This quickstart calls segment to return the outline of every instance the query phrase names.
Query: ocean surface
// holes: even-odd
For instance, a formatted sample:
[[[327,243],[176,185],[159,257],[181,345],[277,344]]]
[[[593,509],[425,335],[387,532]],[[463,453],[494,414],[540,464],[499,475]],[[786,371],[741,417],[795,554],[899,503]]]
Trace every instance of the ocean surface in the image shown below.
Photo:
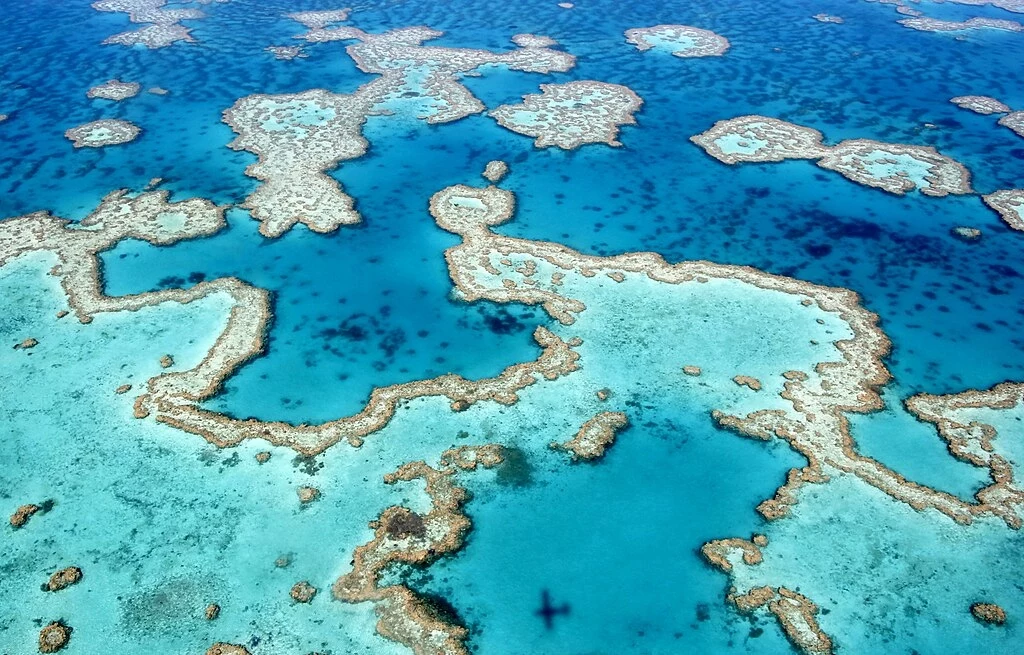
[[[141,194],[154,177],[174,201],[200,197],[225,206],[227,226],[212,236],[162,246],[128,238],[99,254],[102,292],[111,298],[181,288],[231,276],[272,293],[264,353],[243,364],[201,408],[233,418],[312,426],[361,412],[374,389],[454,373],[478,381],[541,355],[534,331],[543,326],[566,341],[579,336],[579,370],[525,387],[512,405],[483,400],[460,412],[439,395],[408,400],[357,449],[343,441],[312,457],[255,436],[223,449],[186,430],[133,415],[133,403],[172,352],[176,372],[199,365],[227,325],[232,304],[222,295],[99,314],[89,323],[53,316],[72,307],[45,250],[0,259],[0,515],[49,500],[23,527],[0,526],[0,655],[37,652],[40,629],[56,620],[72,628],[66,653],[203,653],[216,642],[237,644],[253,655],[458,652],[405,644],[378,634],[374,603],[333,600],[330,585],[351,570],[354,550],[375,538],[370,523],[394,504],[425,514],[431,502],[422,482],[385,484],[384,475],[418,459],[434,467],[450,446],[504,445],[505,464],[455,475],[469,493],[466,543],[426,566],[391,565],[384,577],[428,599],[439,615],[468,629],[465,650],[479,655],[776,654],[802,651],[765,607],[746,614],[725,599],[730,585],[787,587],[811,599],[836,654],[1019,653],[1024,642],[1024,532],[988,514],[965,526],[934,510],[917,510],[838,468],[800,490],[790,515],[769,521],[755,509],[808,460],[782,439],[756,440],[722,428],[710,413],[786,409],[782,373],[840,359],[834,341],[852,337],[836,313],[801,307],[796,296],[726,281],[671,286],[644,276],[566,280],[566,291],[587,305],[573,325],[559,324],[539,304],[460,299],[444,254],[462,239],[438,226],[427,207],[432,194],[457,183],[480,187],[486,162],[505,160],[511,173],[497,185],[515,194],[516,214],[495,233],[603,258],[643,250],[673,263],[702,260],[854,291],[891,341],[881,410],[848,414],[855,449],[911,481],[973,504],[990,471],[953,456],[933,424],[917,420],[903,404],[914,393],[951,394],[1024,379],[1024,234],[1006,225],[978,195],[1024,187],[1024,137],[949,102],[953,96],[986,95],[1024,111],[1024,31],[974,29],[935,33],[906,28],[893,5],[861,0],[577,1],[567,10],[552,0],[365,0],[341,24],[374,33],[423,24],[444,34],[424,45],[506,52],[515,34],[548,35],[577,60],[569,71],[540,74],[490,64],[459,80],[490,110],[554,84],[587,79],[628,86],[644,103],[616,138],[623,144],[541,149],[482,112],[442,125],[418,119],[414,98],[366,121],[367,153],[327,171],[354,200],[363,221],[323,235],[301,225],[268,239],[241,203],[262,183],[244,173],[257,156],[227,147],[236,136],[221,114],[243,96],[322,90],[349,95],[371,80],[344,51],[351,41],[305,43],[290,12],[346,7],[315,0],[240,0],[166,5],[202,9],[206,17],[184,21],[194,40],[155,49],[101,43],[133,26],[126,13],[96,11],[86,0],[5,2],[0,49],[0,236],[6,219],[41,211],[81,222],[115,189]],[[852,182],[807,160],[725,165],[688,140],[721,120],[754,113],[818,129],[830,146],[848,138],[930,146],[969,169],[975,194],[930,197],[915,191],[899,196]],[[627,44],[624,30],[663,23],[713,30],[731,43],[723,56],[684,58]],[[600,459],[578,462],[548,444],[565,441],[600,411],[625,412],[630,425]],[[1024,475],[1024,403],[1004,410],[977,409],[1014,473]],[[764,561],[728,575],[700,555],[708,540],[765,534]],[[143,128],[130,144],[75,149],[63,132],[88,121],[117,118]],[[1024,13],[926,0],[906,5],[943,21],[982,17],[1024,22]],[[140,83],[139,95],[119,102],[85,97],[89,88],[113,78]],[[83,580],[58,592],[40,590],[54,570],[80,566]],[[1008,615],[1004,625],[983,625],[968,610],[975,602],[997,603]],[[301,44],[305,57],[279,61],[263,48]],[[300,579],[320,590],[308,605],[288,597]],[[560,609],[548,626],[538,612],[545,591]],[[733,383],[733,375],[751,375],[765,385],[757,393]],[[296,487],[319,488],[320,500],[300,504]],[[960,225],[983,234],[971,243],[951,233]],[[811,18],[820,11],[844,18],[840,25]],[[704,369],[698,378],[680,373],[690,363]],[[211,602],[221,607],[215,621],[203,616]]]

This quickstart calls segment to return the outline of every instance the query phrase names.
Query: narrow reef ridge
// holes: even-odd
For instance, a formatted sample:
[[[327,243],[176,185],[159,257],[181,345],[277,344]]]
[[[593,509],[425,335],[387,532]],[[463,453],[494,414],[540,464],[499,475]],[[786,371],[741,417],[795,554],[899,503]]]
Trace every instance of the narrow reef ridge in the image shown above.
[[[787,638],[800,651],[809,655],[830,655],[833,651],[831,638],[822,630],[817,621],[818,607],[809,598],[784,587],[755,587],[742,594],[734,587],[730,587],[725,600],[744,614],[766,610],[775,617]],[[701,548],[701,554],[707,562],[719,570],[732,576],[735,564],[741,561],[748,566],[757,566],[764,560],[759,547],[767,543],[763,538],[755,537],[753,542],[737,538],[710,541]]]
[[[683,58],[723,56],[730,47],[728,39],[711,31],[684,25],[664,24],[646,28],[632,28],[625,31],[624,35],[627,42],[633,45],[641,52],[653,49],[666,50],[674,56]]]
[[[335,598],[348,603],[374,602],[379,619],[376,632],[387,638],[407,646],[417,655],[468,655],[468,630],[437,610],[428,599],[418,595],[406,585],[380,586],[380,576],[384,570],[397,564],[426,567],[442,556],[459,551],[472,525],[462,508],[468,499],[467,491],[453,482],[456,472],[499,466],[504,460],[501,445],[455,447],[443,453],[439,467],[434,468],[421,461],[407,463],[383,479],[387,484],[424,480],[431,503],[430,511],[422,515],[402,506],[390,506],[369,526],[375,531],[373,540],[357,548],[353,556],[353,570],[339,578],[331,588]]]
[[[819,167],[834,171],[855,182],[899,195],[915,189],[926,195],[939,197],[951,194],[972,194],[969,171],[962,164],[942,155],[932,146],[892,144],[865,139],[846,140],[832,147],[823,145],[823,135],[816,130],[756,114],[719,121],[707,131],[689,139],[713,157],[726,164],[745,162],[777,162],[789,159],[814,159]]]
[[[535,138],[534,147],[541,148],[556,146],[568,151],[590,143],[603,143],[616,147],[623,145],[617,140],[620,125],[636,125],[634,115],[643,104],[643,100],[627,86],[587,80],[558,84],[540,84],[541,93],[524,96],[521,105],[500,105],[489,113],[503,128]]]
[[[1024,517],[1020,509],[1024,504],[1024,491],[1017,486],[1010,462],[1012,456],[1006,451],[1001,452],[996,427],[962,416],[962,410],[985,408],[995,410],[1010,410],[1024,402],[1024,383],[1006,382],[983,391],[973,390],[947,395],[918,394],[907,399],[905,405],[908,411],[920,420],[934,425],[953,457],[978,467],[988,469],[992,484],[975,493],[979,502],[1006,509],[1000,515],[1012,528],[1020,528]]]
[[[351,197],[344,193],[336,180],[326,174],[342,162],[363,156],[370,146],[361,132],[368,116],[393,114],[390,103],[416,98],[430,99],[430,109],[416,117],[433,124],[448,123],[485,110],[484,106],[459,80],[460,76],[481,74],[476,70],[485,64],[503,64],[512,70],[541,73],[566,72],[576,63],[572,55],[548,48],[555,41],[533,35],[516,35],[511,38],[519,47],[503,54],[471,49],[424,46],[423,42],[441,37],[444,33],[425,27],[402,28],[374,35],[351,26],[328,27],[349,18],[347,10],[304,12],[287,15],[310,30],[298,37],[313,43],[341,40],[357,40],[345,50],[361,71],[379,76],[350,94],[335,94],[321,88],[293,94],[268,95],[260,94],[243,97],[223,113],[223,119],[239,136],[228,146],[256,154],[259,160],[247,168],[246,174],[264,183],[243,204],[261,224],[260,233],[269,239],[279,236],[299,222],[316,232],[327,233],[362,220]],[[303,54],[275,47],[274,56],[289,58]],[[412,72],[422,73],[422,82],[412,81]]]
[[[451,276],[463,298],[541,305],[554,319],[569,326],[586,306],[577,299],[563,295],[563,285],[555,283],[554,275],[592,277],[600,273],[637,274],[668,284],[682,284],[707,279],[733,279],[763,289],[791,294],[801,299],[801,304],[833,313],[850,327],[854,337],[833,343],[843,359],[817,364],[814,379],[797,370],[786,375],[781,397],[791,403],[793,410],[761,410],[740,418],[715,410],[711,415],[722,427],[759,439],[781,438],[809,460],[806,467],[791,470],[783,487],[757,508],[768,520],[785,516],[796,501],[794,491],[804,484],[827,481],[824,466],[854,475],[869,485],[918,510],[934,509],[965,525],[981,514],[999,516],[1011,527],[1021,524],[1016,495],[1002,493],[1012,483],[1001,477],[978,494],[978,503],[968,503],[954,496],[912,482],[882,464],[857,452],[845,414],[877,411],[884,406],[877,390],[891,378],[881,359],[890,352],[890,341],[878,326],[878,316],[860,306],[859,296],[850,290],[825,287],[744,267],[693,261],[670,265],[655,253],[632,253],[611,257],[588,257],[559,244],[523,240],[497,235],[489,229],[509,219],[514,211],[514,195],[497,187],[477,188],[458,185],[441,190],[431,199],[430,208],[439,226],[463,237],[463,243],[445,252]],[[505,265],[501,260],[519,259],[520,265]]]
[[[234,301],[228,324],[202,362],[188,371],[167,371],[148,381],[146,392],[135,400],[135,414],[139,419],[149,417],[204,438],[220,448],[235,445],[248,438],[262,439],[312,456],[343,440],[354,446],[361,445],[363,438],[387,425],[401,401],[424,396],[447,396],[454,411],[463,411],[479,401],[488,400],[508,405],[517,401],[517,392],[541,379],[555,379],[576,370],[578,355],[569,344],[541,326],[533,334],[543,350],[536,361],[509,366],[496,377],[473,381],[452,374],[375,389],[365,409],[354,415],[316,426],[234,419],[199,407],[200,402],[216,394],[224,380],[246,362],[264,351],[266,330],[272,319],[270,293],[230,277],[200,283],[188,289],[174,289],[113,298],[102,294],[100,266],[96,255],[126,238],[141,239],[157,245],[169,245],[183,239],[207,236],[224,227],[223,209],[199,198],[169,204],[167,191],[147,192],[131,198],[124,190],[107,195],[100,207],[78,225],[42,212],[9,219],[0,223],[0,266],[24,253],[41,250],[54,252],[61,262],[53,272],[59,278],[73,312],[84,323],[90,322],[94,313],[133,310],[166,302],[188,303],[222,292]]]
[[[831,655],[833,651],[832,639],[820,628],[816,617],[820,611],[817,605],[808,598],[785,587],[772,587],[765,586],[753,588],[741,595],[734,586],[727,593],[727,601],[739,611],[746,614],[766,610],[776,618],[785,635],[796,648],[807,655]],[[732,576],[735,562],[741,561],[747,565],[754,566],[761,564],[763,556],[757,543],[743,539],[733,538],[708,542],[701,549],[702,555],[709,564]]]

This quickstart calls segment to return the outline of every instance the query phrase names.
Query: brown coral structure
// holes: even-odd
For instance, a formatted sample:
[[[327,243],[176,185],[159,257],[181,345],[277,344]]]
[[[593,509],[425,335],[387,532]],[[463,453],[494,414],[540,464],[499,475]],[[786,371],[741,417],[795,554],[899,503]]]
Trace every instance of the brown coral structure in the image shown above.
[[[698,377],[702,374],[702,370],[700,367],[692,365],[687,365],[682,368],[684,374],[688,376],[694,377]]]
[[[82,579],[83,575],[82,570],[76,566],[69,566],[52,574],[45,586],[46,590],[52,592],[59,591],[78,583]]]
[[[39,344],[38,340],[30,337],[25,339],[17,344],[12,347],[16,350],[28,350],[33,348]]]
[[[263,451],[256,453],[255,458],[259,464],[263,464],[269,461],[271,457],[271,453],[268,451]]]
[[[207,606],[204,611],[204,616],[206,620],[211,621],[216,620],[219,616],[221,611],[221,607],[216,603],[212,603]]]
[[[117,119],[102,119],[71,128],[65,131],[65,137],[72,141],[75,148],[90,147],[94,148],[127,143],[134,140],[142,131],[139,127],[128,121]]]
[[[767,604],[769,611],[775,616],[788,639],[802,652],[808,655],[829,655],[833,652],[832,641],[828,635],[823,632],[817,622],[818,606],[808,598],[784,587],[777,589],[778,597]]]
[[[733,572],[733,565],[728,559],[738,553],[742,558],[743,562],[749,565],[758,565],[764,560],[758,545],[753,542],[738,538],[731,538],[711,541],[704,544],[701,549],[701,554],[707,562],[727,573]]]
[[[292,599],[299,603],[310,603],[316,595],[318,590],[307,581],[299,581],[291,589],[289,594]]]
[[[55,621],[43,627],[40,632],[38,640],[38,649],[40,653],[54,653],[60,651],[69,643],[72,629],[60,621]]]
[[[297,489],[297,494],[301,503],[306,504],[313,502],[319,499],[321,495],[320,490],[314,487],[308,486],[302,486]]]
[[[97,98],[115,101],[120,101],[134,97],[139,93],[141,86],[138,82],[124,82],[114,79],[93,87],[87,91],[87,98]]]
[[[627,416],[621,412],[600,412],[583,424],[575,436],[570,440],[560,444],[552,444],[553,447],[571,452],[574,460],[595,460],[603,457],[606,451],[614,442],[618,433],[627,427],[629,423]]]
[[[744,386],[754,391],[759,391],[763,388],[761,382],[756,378],[744,375],[738,375],[733,378],[734,383],[740,386]]]
[[[984,203],[998,213],[1003,221],[1013,230],[1024,231],[1024,188],[1014,190],[1002,190],[982,196]]]
[[[18,507],[14,513],[10,517],[9,522],[12,527],[17,529],[23,527],[33,515],[43,509],[41,506],[34,504],[26,504]]]
[[[517,105],[501,105],[489,113],[503,128],[535,138],[534,147],[541,148],[553,146],[569,150],[591,143],[602,143],[617,147],[623,145],[617,140],[619,126],[636,124],[634,115],[643,104],[642,99],[626,86],[586,80],[557,84],[540,84],[541,93],[524,96],[522,103]]]
[[[816,617],[820,609],[810,599],[785,587],[774,588],[763,586],[752,588],[741,594],[734,587],[730,587],[726,599],[741,612],[748,613],[765,609],[775,616],[786,636],[795,647],[807,655],[831,655],[833,651],[832,639],[819,627]],[[736,538],[711,541],[702,546],[701,552],[707,562],[730,576],[734,575],[734,565],[741,561],[746,565],[757,566],[764,560],[757,541],[761,541],[760,547],[767,544],[766,539],[754,536],[754,542]]]
[[[1000,605],[989,603],[975,603],[970,606],[970,610],[973,616],[981,623],[993,625],[1001,625],[1005,624],[1007,617],[1005,610]]]
[[[852,181],[900,195],[917,188],[925,195],[936,196],[972,193],[970,174],[963,165],[937,152],[933,147],[885,143],[866,139],[845,140],[832,147],[823,145],[821,133],[815,130],[764,116],[750,115],[719,121],[707,131],[690,139],[714,158],[727,164],[743,162],[775,162],[791,159],[812,159],[821,167],[838,172]]]
[[[206,651],[205,655],[251,655],[249,651],[243,646],[234,644],[219,642],[214,644]]]
[[[484,106],[458,79],[463,76],[479,74],[477,69],[486,64],[502,64],[513,70],[543,73],[569,70],[576,62],[570,54],[547,47],[555,42],[529,34],[513,37],[519,47],[507,53],[421,45],[444,34],[425,27],[404,28],[374,35],[350,26],[329,27],[347,20],[349,10],[299,12],[288,16],[310,29],[300,37],[312,43],[336,40],[356,40],[345,50],[363,72],[380,76],[349,94],[334,94],[320,88],[295,94],[247,96],[224,112],[223,120],[239,135],[228,146],[256,154],[259,160],[247,168],[246,174],[263,182],[243,204],[261,224],[260,233],[269,238],[278,237],[299,222],[314,231],[324,233],[361,221],[353,200],[327,172],[342,162],[363,156],[369,145],[361,133],[368,115],[391,113],[384,105],[387,100],[411,95],[431,98],[431,111],[419,117],[430,123],[447,123],[484,110]],[[410,82],[407,72],[413,69],[427,71],[422,85]]]
[[[431,606],[430,602],[403,585],[380,586],[380,576],[384,570],[396,564],[426,566],[443,556],[460,550],[471,524],[462,508],[468,497],[467,491],[453,482],[454,473],[467,468],[455,462],[473,462],[486,467],[496,466],[502,462],[500,445],[449,449],[443,454],[439,468],[432,468],[422,461],[408,463],[384,477],[385,483],[407,482],[419,479],[426,483],[426,492],[432,503],[431,510],[422,516],[400,505],[388,508],[369,526],[375,530],[374,539],[357,548],[353,556],[353,570],[338,579],[331,589],[335,598],[348,603],[374,602],[379,619],[377,630],[382,636],[407,646],[417,655],[469,655],[465,643],[469,633],[466,629],[447,620]]]
[[[684,25],[669,25],[665,24],[646,28],[634,28],[627,30],[624,34],[626,41],[642,52],[660,47],[668,49],[673,56],[685,58],[698,57],[721,56],[730,48],[729,40],[711,31]]]

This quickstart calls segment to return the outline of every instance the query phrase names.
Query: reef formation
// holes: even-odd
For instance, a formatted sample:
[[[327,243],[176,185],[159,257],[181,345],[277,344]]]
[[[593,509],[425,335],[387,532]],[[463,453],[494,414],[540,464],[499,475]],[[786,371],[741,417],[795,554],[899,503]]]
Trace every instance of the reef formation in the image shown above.
[[[721,56],[725,54],[731,45],[728,39],[709,30],[683,25],[674,25],[664,24],[646,28],[634,28],[627,30],[624,34],[626,41],[642,52],[654,49],[667,51],[674,56],[684,58]]]
[[[534,137],[537,149],[553,146],[568,150],[590,143],[603,143],[617,147],[623,145],[617,139],[620,125],[636,125],[634,115],[643,104],[642,99],[629,88],[621,85],[590,81],[578,81],[562,84],[541,84],[541,94],[525,95],[522,104],[500,106],[489,113],[500,125],[512,131]]]
[[[192,8],[165,9],[166,0],[98,0],[91,5],[96,11],[126,13],[132,23],[147,25],[139,29],[123,32],[104,39],[103,44],[115,44],[127,46],[143,45],[151,50],[170,46],[177,42],[195,42],[190,29],[180,23],[184,20],[193,20],[206,17],[202,11]],[[205,5],[211,1],[224,2],[228,0],[206,0]]]
[[[899,195],[915,189],[926,195],[939,197],[951,194],[972,194],[969,171],[961,164],[941,154],[930,146],[892,144],[866,139],[845,140],[834,146],[825,146],[820,131],[757,114],[719,121],[707,131],[690,139],[717,160],[727,164],[746,162],[778,162],[790,159],[814,160],[819,167],[834,171],[855,182]]]
[[[141,128],[128,121],[117,119],[102,119],[68,129],[65,133],[65,137],[71,141],[76,149],[85,147],[96,148],[127,143],[133,141],[141,132]]]
[[[342,162],[364,156],[369,145],[361,132],[368,116],[393,113],[387,102],[417,98],[429,101],[429,109],[417,117],[434,124],[448,123],[485,110],[484,106],[458,79],[464,75],[478,75],[480,66],[499,63],[513,70],[541,73],[568,71],[576,62],[573,56],[549,47],[554,41],[532,35],[515,35],[512,40],[520,47],[505,53],[422,45],[426,41],[438,38],[443,33],[424,27],[403,28],[373,35],[351,26],[329,27],[348,19],[348,10],[294,13],[288,16],[309,28],[300,38],[312,43],[340,40],[357,40],[345,50],[363,73],[380,75],[350,94],[335,94],[320,88],[295,94],[246,96],[224,112],[224,121],[239,135],[229,146],[255,153],[260,159],[245,172],[264,183],[242,203],[261,224],[260,233],[269,238],[278,237],[299,222],[322,234],[361,220],[351,197],[344,193],[337,181],[325,174]]]

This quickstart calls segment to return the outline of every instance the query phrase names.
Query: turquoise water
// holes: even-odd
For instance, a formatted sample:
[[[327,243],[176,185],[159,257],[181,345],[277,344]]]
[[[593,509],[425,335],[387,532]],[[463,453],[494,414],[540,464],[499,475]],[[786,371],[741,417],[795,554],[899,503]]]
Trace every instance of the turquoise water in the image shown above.
[[[845,474],[803,490],[791,517],[768,523],[755,510],[804,459],[779,440],[760,442],[718,429],[709,412],[783,408],[780,373],[837,357],[831,341],[848,336],[834,315],[800,309],[791,296],[720,283],[672,287],[632,276],[621,285],[603,277],[566,281],[588,307],[572,326],[558,326],[538,305],[455,301],[444,251],[461,240],[437,227],[426,208],[431,194],[452,184],[483,185],[479,174],[490,159],[509,161],[512,172],[501,186],[517,194],[516,218],[495,231],[523,239],[553,241],[594,256],[653,250],[672,262],[705,259],[856,290],[892,341],[884,411],[850,417],[856,447],[910,479],[970,501],[989,473],[951,457],[932,426],[914,421],[901,402],[917,392],[950,393],[1024,379],[1024,234],[1013,232],[976,197],[895,196],[856,184],[806,161],[724,166],[687,140],[725,117],[762,114],[819,129],[829,145],[853,137],[932,146],[968,167],[978,193],[1024,187],[1024,140],[948,99],[978,93],[1024,109],[1024,34],[992,30],[936,34],[905,29],[892,6],[858,0],[622,3],[581,0],[569,11],[552,1],[416,0],[360,4],[347,23],[370,32],[423,24],[446,33],[428,44],[507,51],[514,33],[547,34],[578,59],[572,71],[545,75],[489,66],[461,81],[489,108],[518,103],[541,84],[590,79],[629,86],[645,101],[635,125],[621,128],[622,148],[539,149],[483,114],[432,126],[407,114],[371,117],[363,129],[370,150],[330,172],[354,199],[364,222],[321,236],[299,226],[275,241],[261,237],[247,211],[228,209],[228,227],[212,237],[160,247],[129,239],[101,254],[104,292],[113,296],[176,288],[231,275],[274,293],[266,353],[243,366],[204,407],[234,417],[316,424],[359,412],[375,388],[453,372],[477,380],[538,357],[535,326],[582,338],[580,371],[524,389],[513,406],[484,402],[454,414],[443,397],[411,400],[358,450],[341,443],[312,460],[257,439],[223,451],[190,434],[132,416],[132,402],[169,352],[181,370],[199,362],[227,322],[226,297],[100,315],[88,326],[53,316],[67,305],[44,253],[25,255],[0,269],[0,510],[52,498],[54,506],[19,530],[6,527],[0,558],[0,653],[34,652],[39,627],[59,618],[74,628],[68,653],[196,653],[219,641],[243,644],[255,655],[411,651],[376,634],[373,605],[333,602],[328,589],[374,532],[366,526],[391,504],[426,509],[422,484],[384,485],[381,476],[414,459],[436,464],[445,447],[496,442],[514,449],[513,463],[461,476],[474,526],[463,549],[427,568],[388,572],[418,591],[445,598],[470,631],[468,647],[476,653],[788,653],[794,649],[770,614],[743,615],[723,601],[730,579],[701,560],[699,547],[710,539],[768,534],[764,563],[737,571],[737,582],[795,588],[821,606],[820,625],[844,653],[1017,653],[1024,602],[1021,533],[987,519],[965,529],[935,512],[916,512]],[[42,210],[81,221],[115,188],[141,189],[158,176],[173,196],[240,205],[259,183],[243,173],[256,156],[225,147],[235,136],[220,114],[242,96],[322,89],[349,94],[369,80],[345,53],[346,42],[305,44],[292,38],[305,30],[283,13],[341,6],[317,1],[241,0],[203,5],[206,18],[185,21],[197,42],[153,50],[99,45],[104,38],[131,28],[125,14],[97,12],[85,1],[30,0],[6,6],[0,52],[0,217]],[[666,23],[712,29],[732,42],[724,57],[682,59],[625,44],[624,30]],[[624,411],[631,423],[602,460],[580,465],[552,449],[598,411]],[[142,127],[140,138],[119,147],[74,150],[63,131],[100,118],[122,118]],[[923,2],[911,6],[942,20],[1024,18],[999,8]],[[1023,433],[1018,411],[983,413],[1019,471]],[[114,78],[142,83],[142,93],[124,102],[86,99],[87,88]],[[966,609],[977,600],[997,601],[1010,615],[1006,626],[981,626]],[[39,591],[50,573],[71,563],[84,569],[83,582],[59,593]],[[543,589],[572,608],[548,630],[535,613]],[[287,591],[304,578],[321,591],[310,605],[295,604]],[[280,62],[263,48],[297,43],[308,57]],[[301,507],[294,489],[309,483],[323,491],[321,501]],[[983,239],[969,244],[949,234],[957,226],[978,227]],[[765,383],[756,394],[730,381],[741,373]],[[202,618],[203,607],[216,601],[223,611],[214,623]],[[844,17],[842,26],[814,21],[818,11]],[[680,375],[683,365],[701,365],[700,378]],[[31,336],[40,343],[29,351],[10,348]]]

